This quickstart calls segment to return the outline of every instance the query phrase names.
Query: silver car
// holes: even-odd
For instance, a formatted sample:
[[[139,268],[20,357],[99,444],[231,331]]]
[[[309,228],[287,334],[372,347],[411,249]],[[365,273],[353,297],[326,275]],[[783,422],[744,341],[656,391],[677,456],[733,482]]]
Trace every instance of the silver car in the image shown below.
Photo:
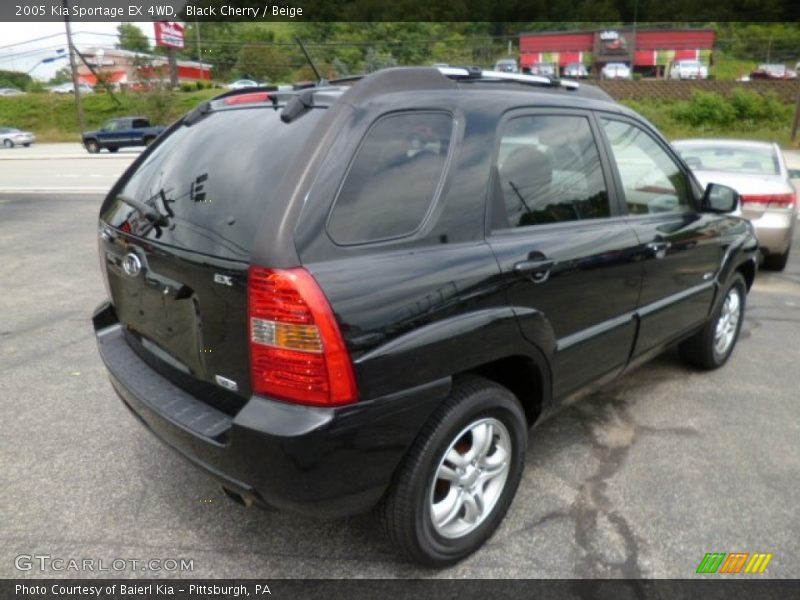
[[[0,127],[0,143],[7,148],[12,148],[17,145],[21,145],[27,147],[34,143],[36,138],[33,133],[9,127]]]
[[[798,213],[796,189],[790,179],[800,177],[800,172],[790,171],[778,146],[774,143],[740,140],[695,139],[677,141],[673,144],[704,187],[709,183],[720,183],[736,189],[740,195],[742,216],[750,220],[754,226],[765,258],[764,266],[779,271],[784,269],[788,259]]]
[[[707,67],[697,60],[679,60],[674,63],[669,71],[669,78],[682,80],[689,79],[707,79],[708,75],[708,71]]]

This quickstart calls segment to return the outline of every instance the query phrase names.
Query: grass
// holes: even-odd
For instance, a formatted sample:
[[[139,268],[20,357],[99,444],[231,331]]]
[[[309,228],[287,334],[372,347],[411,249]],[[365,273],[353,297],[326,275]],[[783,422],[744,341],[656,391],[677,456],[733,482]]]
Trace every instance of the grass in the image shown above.
[[[723,121],[709,117],[705,118],[693,111],[698,103],[694,100],[689,102],[656,100],[644,101],[622,100],[621,103],[633,109],[651,122],[670,140],[686,138],[720,138],[753,139],[777,142],[782,148],[798,147],[798,142],[791,142],[791,131],[794,114],[794,105],[782,104],[772,104],[772,112],[768,118],[743,117],[733,114]]]
[[[648,119],[670,139],[693,137],[715,137],[772,140],[785,147],[791,147],[790,137],[794,106],[779,103],[773,98],[743,96],[739,105],[733,106],[726,100],[705,94],[686,102],[656,100],[642,101],[621,101]],[[41,142],[71,142],[80,140],[74,98],[70,95],[63,95],[42,93],[0,98],[0,126],[11,126],[33,131]],[[162,92],[117,94],[121,105],[117,106],[109,95],[100,93],[84,96],[84,109],[87,129],[97,128],[110,118],[129,115],[144,115],[156,124],[168,124],[220,91],[211,89],[193,92]]]
[[[714,64],[713,64],[710,71],[717,80],[736,80],[744,75],[748,75],[757,67],[759,63],[753,60],[745,60],[732,57],[720,50],[715,50],[713,57]]]
[[[6,97],[0,97],[0,126],[10,126],[33,131],[40,142],[59,142],[80,141],[80,135],[74,97],[70,95],[43,93]],[[108,94],[100,93],[83,96],[84,115],[87,129],[96,129],[110,118],[135,115],[147,116],[155,124],[168,124],[193,108],[202,101],[219,94],[219,89],[191,92],[162,92],[117,94],[118,106]]]

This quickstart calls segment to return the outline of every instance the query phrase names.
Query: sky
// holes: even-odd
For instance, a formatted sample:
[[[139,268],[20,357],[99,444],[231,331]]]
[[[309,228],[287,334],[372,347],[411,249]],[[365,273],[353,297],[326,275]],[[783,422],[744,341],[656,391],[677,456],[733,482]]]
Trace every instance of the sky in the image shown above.
[[[40,63],[44,59],[58,55],[58,49],[62,48],[66,50],[66,38],[64,22],[0,22],[0,70],[13,70],[31,73],[32,77],[47,81],[59,69],[69,64],[64,51],[64,57],[51,63]],[[117,42],[117,29],[119,22],[72,22],[73,41],[78,48],[101,45],[112,46]],[[137,22],[136,25],[153,41],[153,22]]]

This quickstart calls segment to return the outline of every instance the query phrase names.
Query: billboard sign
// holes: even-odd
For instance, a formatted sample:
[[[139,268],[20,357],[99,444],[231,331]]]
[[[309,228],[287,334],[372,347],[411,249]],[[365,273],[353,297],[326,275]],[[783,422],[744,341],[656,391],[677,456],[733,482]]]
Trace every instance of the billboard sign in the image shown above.
[[[594,52],[597,62],[602,63],[610,61],[622,61],[629,62],[632,58],[632,50],[634,46],[633,34],[631,31],[609,30],[604,30],[595,33],[594,48]]]
[[[184,25],[177,22],[164,21],[154,22],[156,46],[181,49],[184,48]]]

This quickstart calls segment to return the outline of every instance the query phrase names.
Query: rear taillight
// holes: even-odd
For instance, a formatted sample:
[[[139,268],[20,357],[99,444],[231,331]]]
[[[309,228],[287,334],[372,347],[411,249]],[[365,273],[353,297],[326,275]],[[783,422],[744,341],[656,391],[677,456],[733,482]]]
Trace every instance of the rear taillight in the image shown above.
[[[795,205],[796,197],[794,193],[787,193],[783,194],[757,194],[753,195],[749,194],[740,196],[743,208],[763,209],[768,208],[784,208],[791,209]]]
[[[248,283],[248,313],[252,386],[254,392],[299,403],[328,406],[347,404],[357,399],[357,390],[351,361],[330,305],[315,280],[305,269],[299,268],[285,270],[250,267]]]

